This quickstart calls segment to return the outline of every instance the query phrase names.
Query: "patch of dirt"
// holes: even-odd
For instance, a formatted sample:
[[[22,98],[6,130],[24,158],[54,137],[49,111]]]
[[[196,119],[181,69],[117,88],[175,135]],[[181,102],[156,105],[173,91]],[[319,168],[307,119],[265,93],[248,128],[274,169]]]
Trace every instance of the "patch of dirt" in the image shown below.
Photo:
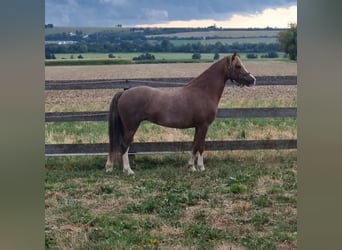
[[[170,225],[163,224],[156,230],[152,231],[152,234],[158,234],[169,237],[173,237],[181,235],[184,232],[181,229]]]
[[[234,244],[227,242],[222,242],[224,243],[217,244],[214,248],[214,250],[243,250],[246,248],[238,246]]]
[[[231,206],[232,211],[235,212],[239,212],[239,213],[251,211],[249,210],[253,209],[253,204],[251,202],[241,201],[236,201],[238,202],[234,202]]]
[[[115,213],[130,204],[134,203],[139,202],[139,200],[128,197],[129,198],[120,198],[101,200],[95,200],[89,201],[91,200],[84,201],[86,200],[82,200],[82,202],[86,202],[89,207],[91,207],[91,211],[95,214],[103,214],[112,212]]]
[[[256,187],[255,193],[259,195],[264,195],[268,193],[275,185],[279,186],[283,185],[283,184],[282,180],[277,179],[277,180],[272,179],[268,176],[263,176],[259,178],[257,182]]]

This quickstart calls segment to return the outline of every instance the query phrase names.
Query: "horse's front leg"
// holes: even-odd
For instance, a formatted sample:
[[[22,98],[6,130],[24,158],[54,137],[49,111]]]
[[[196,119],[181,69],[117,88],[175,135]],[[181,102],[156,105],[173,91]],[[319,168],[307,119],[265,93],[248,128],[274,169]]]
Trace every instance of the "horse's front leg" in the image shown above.
[[[206,134],[208,129],[208,125],[203,125],[199,127],[196,127],[195,134],[192,151],[192,155],[189,161],[190,171],[197,171],[195,170],[203,171],[205,170],[203,156],[205,140]],[[195,160],[197,156],[197,170],[195,167]]]
[[[195,155],[192,153],[188,162],[189,170],[189,171],[193,172],[197,171],[195,167],[195,163],[196,155]]]
[[[205,170],[203,158],[203,150],[202,152],[198,152],[197,155],[198,159],[197,160],[197,168],[199,171],[203,171]]]
[[[126,152],[122,155],[123,167],[123,172],[128,175],[134,175],[134,171],[132,170],[130,166],[128,154],[129,148],[127,148]]]
[[[113,152],[109,152],[107,157],[107,161],[105,166],[105,170],[108,174],[109,173],[113,171],[114,159],[114,154]]]

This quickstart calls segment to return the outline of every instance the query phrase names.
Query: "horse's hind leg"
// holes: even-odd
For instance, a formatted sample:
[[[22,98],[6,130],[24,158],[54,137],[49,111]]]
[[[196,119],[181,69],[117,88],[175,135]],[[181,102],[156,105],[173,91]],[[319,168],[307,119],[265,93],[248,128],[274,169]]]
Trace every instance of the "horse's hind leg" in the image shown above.
[[[123,139],[123,141],[121,145],[122,156],[123,168],[123,172],[128,175],[134,175],[134,171],[132,170],[130,166],[128,154],[130,145],[133,141],[134,135],[137,129],[137,128],[127,131],[125,131],[125,135]]]
[[[192,172],[197,171],[195,167],[195,162],[196,154],[195,156],[192,152],[190,158],[188,162],[189,170],[190,171]]]

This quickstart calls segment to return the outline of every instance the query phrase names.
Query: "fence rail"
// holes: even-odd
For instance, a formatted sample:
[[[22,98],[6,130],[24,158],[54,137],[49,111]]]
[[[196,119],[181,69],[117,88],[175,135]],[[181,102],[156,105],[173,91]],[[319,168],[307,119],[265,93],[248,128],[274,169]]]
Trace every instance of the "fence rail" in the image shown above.
[[[46,81],[45,86],[45,90],[73,90],[127,88],[142,85],[156,87],[177,87],[184,86],[184,83],[188,82],[193,78],[155,78],[153,79],[101,80],[53,81]],[[243,140],[221,141],[206,141],[205,146],[206,150],[210,151],[229,150],[256,150],[261,149],[265,150],[272,149],[293,149],[297,148],[297,139],[279,139],[277,140]],[[252,118],[261,117],[265,118],[270,117],[296,117],[297,113],[297,108],[231,108],[227,109],[218,109],[217,118]],[[108,152],[108,143],[95,143],[91,144],[45,144],[45,156],[51,156],[91,155],[102,155]],[[134,154],[154,153],[179,152],[191,151],[192,142],[138,142],[131,145],[129,153]],[[45,113],[45,122],[64,122],[87,121],[107,121],[108,117],[108,111],[95,111],[93,112],[49,112]],[[257,86],[274,85],[297,85],[297,76],[259,76]]]
[[[296,108],[229,108],[225,109],[218,109],[217,118],[256,118],[261,117],[265,118],[270,117],[276,118],[281,117],[296,117],[297,113]],[[45,122],[64,122],[87,121],[108,121],[108,111],[95,111],[93,112],[49,112],[45,113]]]
[[[108,80],[78,80],[56,81],[45,81],[45,90],[70,90],[103,89],[126,88],[138,86],[142,85],[154,87],[179,87],[183,86],[194,78],[147,78],[145,79],[130,79]],[[274,85],[297,85],[297,76],[257,76],[257,86]]]
[[[220,141],[205,141],[205,151],[240,150],[260,150],[258,149],[267,150],[274,149],[278,150],[283,149],[295,149],[297,146],[297,139],[280,139],[278,140],[242,140]],[[45,155],[48,156],[83,155],[102,155],[108,152],[108,143],[95,143],[93,144],[49,144],[45,145]],[[138,142],[131,145],[129,150],[129,154],[159,153],[182,152],[191,151],[192,142],[186,141],[184,142]]]

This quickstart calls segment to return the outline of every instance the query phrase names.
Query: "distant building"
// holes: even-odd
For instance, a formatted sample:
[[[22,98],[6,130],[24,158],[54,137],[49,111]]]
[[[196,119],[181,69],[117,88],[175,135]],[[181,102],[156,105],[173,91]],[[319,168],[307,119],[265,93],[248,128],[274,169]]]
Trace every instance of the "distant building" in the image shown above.
[[[79,43],[76,41],[45,41],[45,44],[52,44],[63,45],[67,45]]]
[[[53,24],[45,24],[45,28],[53,28]]]
[[[216,24],[215,24],[211,26],[208,26],[207,29],[209,30],[216,30],[217,28]]]

